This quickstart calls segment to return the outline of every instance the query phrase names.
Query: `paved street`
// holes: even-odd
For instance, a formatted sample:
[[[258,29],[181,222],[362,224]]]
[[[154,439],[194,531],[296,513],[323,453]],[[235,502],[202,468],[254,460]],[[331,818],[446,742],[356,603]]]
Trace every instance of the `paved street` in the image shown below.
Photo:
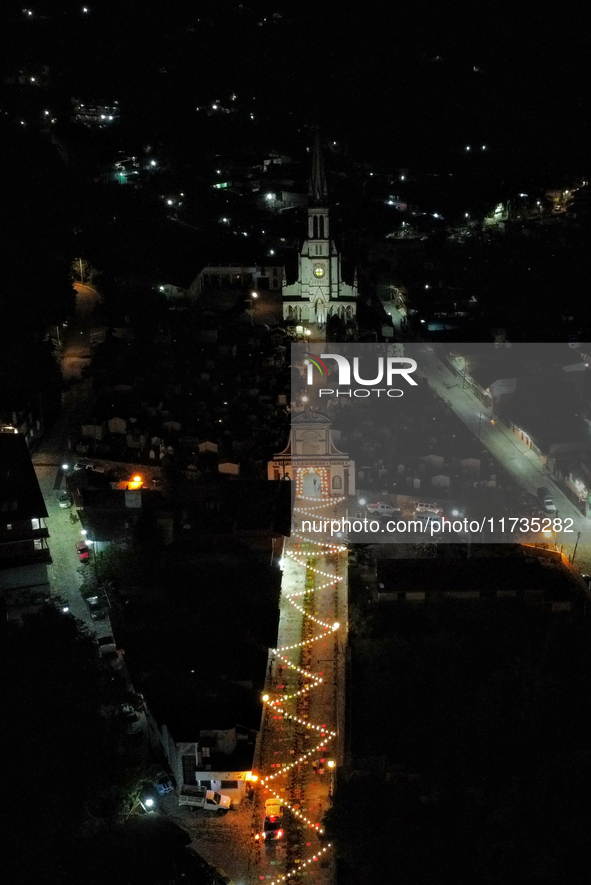
[[[67,380],[80,379],[83,368],[91,363],[91,331],[93,326],[101,324],[97,315],[100,304],[100,293],[91,285],[76,282],[74,286],[76,293],[76,304],[75,315],[69,321],[67,326],[61,327],[60,336],[62,347],[62,376]]]
[[[437,357],[432,346],[426,343],[418,346],[422,352],[418,370],[421,375],[427,378],[431,387],[450,407],[463,422],[480,440],[483,446],[521,487],[535,497],[539,488],[543,486],[548,488],[554,499],[561,519],[572,518],[574,531],[570,537],[563,533],[558,539],[558,544],[564,544],[564,551],[568,556],[574,549],[578,531],[581,535],[576,561],[583,563],[590,557],[591,531],[591,522],[583,517],[545,470],[538,456],[500,421],[492,424],[490,416],[476,396],[468,388],[462,388],[462,383],[453,370]],[[520,512],[514,516],[524,516]]]

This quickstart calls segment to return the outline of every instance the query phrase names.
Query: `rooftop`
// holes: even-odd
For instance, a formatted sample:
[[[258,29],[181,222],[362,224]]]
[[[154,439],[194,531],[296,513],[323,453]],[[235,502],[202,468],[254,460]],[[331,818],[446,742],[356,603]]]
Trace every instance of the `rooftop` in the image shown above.
[[[44,518],[48,516],[43,497],[39,486],[25,438],[22,434],[8,433],[0,433],[0,521],[5,524],[35,518]]]
[[[575,582],[563,568],[553,567],[544,561],[529,555],[513,555],[509,556],[478,556],[468,559],[411,559],[377,560],[377,580],[380,593],[412,592],[425,592],[430,596],[476,591],[485,595],[507,590],[514,590],[525,593],[543,593],[545,601],[565,601],[580,593]]]

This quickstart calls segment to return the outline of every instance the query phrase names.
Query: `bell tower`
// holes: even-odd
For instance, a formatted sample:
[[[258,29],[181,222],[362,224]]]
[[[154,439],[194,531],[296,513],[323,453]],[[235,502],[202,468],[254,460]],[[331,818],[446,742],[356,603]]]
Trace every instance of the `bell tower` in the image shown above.
[[[327,205],[327,191],[326,178],[322,156],[319,135],[317,134],[314,141],[311,174],[309,182],[308,219],[308,239],[314,242],[315,246],[323,246],[322,251],[310,250],[317,255],[328,256],[330,240],[329,223],[329,211]]]
[[[317,338],[322,339],[325,325],[331,316],[336,315],[345,321],[354,321],[356,313],[357,286],[344,283],[341,276],[340,256],[330,235],[327,183],[319,137],[317,133],[313,143],[311,171],[308,188],[307,237],[301,247],[299,255],[299,269],[297,282],[283,285],[283,319],[304,325],[310,323],[316,326],[314,333]]]

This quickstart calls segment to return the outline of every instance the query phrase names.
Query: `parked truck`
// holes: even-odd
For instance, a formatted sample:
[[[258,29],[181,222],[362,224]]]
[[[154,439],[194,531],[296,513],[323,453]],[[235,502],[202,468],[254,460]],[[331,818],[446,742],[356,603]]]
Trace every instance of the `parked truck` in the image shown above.
[[[227,813],[232,805],[232,801],[229,797],[212,790],[207,790],[203,788],[184,785],[179,793],[179,806],[188,806],[195,809],[204,809],[220,813]]]

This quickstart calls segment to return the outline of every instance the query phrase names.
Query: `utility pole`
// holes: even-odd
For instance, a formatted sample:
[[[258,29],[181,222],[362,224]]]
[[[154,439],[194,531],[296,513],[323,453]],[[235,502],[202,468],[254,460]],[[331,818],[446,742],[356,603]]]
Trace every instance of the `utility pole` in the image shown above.
[[[574,550],[571,560],[571,565],[574,564],[575,557],[577,552],[577,549],[581,533],[579,532],[578,531],[577,538]]]

